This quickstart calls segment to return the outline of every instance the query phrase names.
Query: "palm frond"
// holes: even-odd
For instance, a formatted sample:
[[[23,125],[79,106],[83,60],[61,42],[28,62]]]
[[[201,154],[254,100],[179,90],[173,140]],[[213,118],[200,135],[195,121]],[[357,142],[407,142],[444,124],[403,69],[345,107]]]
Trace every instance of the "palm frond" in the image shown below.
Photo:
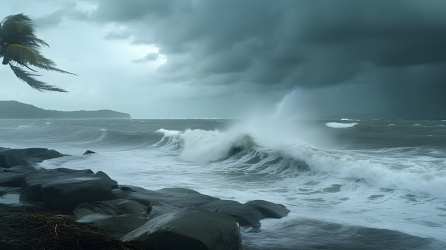
[[[35,89],[42,92],[48,91],[67,92],[66,90],[59,88],[56,87],[37,80],[33,77],[35,76],[39,76],[40,75],[33,74],[25,71],[20,68],[21,67],[13,66],[11,63],[10,66],[16,77],[25,82],[30,86]]]
[[[39,62],[35,64],[31,64],[33,65],[40,68],[50,71],[54,71],[55,72],[67,74],[76,75],[76,74],[59,69],[52,66],[50,66]]]
[[[0,31],[0,35],[4,43],[11,44],[19,44],[36,49],[40,48],[40,46],[50,46],[43,40],[39,39],[34,35],[35,31],[34,26],[30,18],[22,14],[12,15],[5,18],[1,23],[2,28]]]
[[[51,60],[44,57],[37,51],[18,44],[12,44],[7,46],[5,52],[5,56],[23,66],[27,66],[29,64],[49,71],[53,71],[61,73],[76,75],[74,74],[54,67],[55,63]]]
[[[56,68],[56,64],[51,60],[41,55],[39,51],[42,46],[50,47],[45,41],[38,38],[35,35],[34,25],[29,17],[23,14],[9,15],[0,22],[0,58],[4,57],[2,62],[4,65],[9,64],[11,68],[17,77],[39,91],[51,91],[68,92],[64,90],[47,84],[37,80],[34,77],[38,75],[24,71],[19,66],[25,67],[33,71],[29,66],[33,66],[47,70],[62,73],[75,75],[75,74]]]
[[[4,56],[9,59],[20,63],[37,63],[38,57],[39,56],[37,52],[37,51],[34,50],[22,45],[16,44],[10,44],[5,47]]]

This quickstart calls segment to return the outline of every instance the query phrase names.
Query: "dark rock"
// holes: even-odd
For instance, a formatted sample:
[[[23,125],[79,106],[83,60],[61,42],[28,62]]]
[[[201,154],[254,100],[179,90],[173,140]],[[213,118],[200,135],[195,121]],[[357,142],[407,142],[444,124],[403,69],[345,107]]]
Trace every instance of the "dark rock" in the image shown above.
[[[135,201],[120,199],[113,200],[100,201],[88,202],[84,202],[79,204],[74,211],[74,214],[77,220],[89,215],[94,214],[115,215],[132,214],[140,216],[147,216],[148,206],[142,204]]]
[[[84,152],[83,155],[94,154],[96,154],[96,152],[88,150]]]
[[[21,159],[21,157],[14,154],[10,153],[7,151],[5,152],[0,152],[0,167],[5,168],[7,168],[23,164],[27,164],[27,161],[23,159]]]
[[[226,215],[212,212],[196,210],[182,209],[179,211],[162,215],[150,220],[137,229],[131,232],[121,239],[125,242],[129,242],[147,247],[151,249],[171,249],[218,250],[237,250],[242,249],[242,241],[239,229],[234,219]]]
[[[236,201],[226,200],[222,200],[217,198],[202,194],[193,190],[181,188],[167,188],[156,191],[152,191],[137,187],[130,187],[136,192],[126,192],[122,190],[116,189],[113,192],[114,197],[117,198],[133,200],[143,204],[151,204],[154,210],[153,215],[161,215],[169,211],[174,211],[183,208],[197,208],[208,211],[228,215],[235,219],[241,226],[250,226],[256,228],[261,228],[260,220],[267,218],[281,218],[287,215],[290,211],[282,205],[260,200],[252,201],[242,204]]]
[[[118,186],[116,181],[110,179],[105,173],[101,172],[95,174],[90,170],[75,170],[60,168],[59,169],[47,170],[43,169],[26,176],[23,181],[21,188],[21,197],[30,201],[37,202],[43,202],[43,205],[49,208],[66,211],[71,211],[81,202],[96,201],[110,199],[113,186]]]
[[[260,220],[265,218],[262,213],[257,210],[252,208],[253,207],[246,206],[240,203],[235,201],[225,200],[218,200],[213,202],[206,204],[200,207],[201,208],[209,211],[213,211],[231,216],[238,222],[240,226],[250,226],[256,228],[260,228],[261,226]]]
[[[262,200],[253,200],[255,201],[250,201],[245,203],[244,206],[249,206],[258,210],[264,217],[265,218],[274,218],[279,219],[285,217],[290,211],[285,206],[281,204],[277,204],[270,202]]]
[[[58,178],[57,180],[48,182],[42,185],[41,187],[43,195],[43,202],[44,206],[52,209],[66,211],[72,211],[79,203],[89,201],[96,201],[110,199],[111,195],[112,186],[102,180],[103,179],[92,177],[70,177],[68,178]]]
[[[54,150],[50,150],[45,148],[39,148],[17,149],[2,149],[0,152],[0,168],[8,168],[13,167],[19,165],[26,165],[41,162],[45,160],[61,157],[64,155]]]
[[[189,207],[198,207],[202,205],[220,199],[206,195],[205,195],[193,190],[181,188],[167,188],[155,191],[147,190],[139,187],[131,186],[132,190],[137,192],[126,192],[118,191],[114,193],[117,198],[129,199],[137,201],[143,204],[161,205],[165,205],[167,204],[178,208]]]
[[[112,186],[112,188],[118,188],[118,183],[114,180],[113,180],[105,173],[101,171],[98,171],[95,175],[95,177],[101,178],[104,182]]]
[[[25,199],[32,202],[43,202],[43,194],[41,189],[42,185],[48,182],[55,180],[60,177],[63,178],[67,178],[66,174],[63,173],[56,170],[47,170],[43,169],[36,172],[31,175],[25,177],[22,183],[21,188],[21,198]]]
[[[108,234],[116,238],[119,238],[136,229],[142,225],[147,221],[148,214],[150,213],[151,207],[146,206],[137,202],[128,200],[119,199],[113,200],[80,203],[73,212],[78,223],[92,223],[103,230]]]
[[[4,172],[24,173],[27,172],[34,172],[38,170],[32,166],[28,165],[18,165],[13,167],[4,169]]]
[[[2,172],[4,173],[0,173],[0,186],[13,187],[21,187],[22,183],[25,178],[25,177],[29,175],[29,173],[24,173],[6,172]]]
[[[137,192],[135,191],[129,187],[123,186],[119,188],[123,191],[130,192]]]
[[[76,170],[65,168],[57,168],[53,170],[55,170],[62,173],[69,175],[94,175],[94,172],[92,170],[88,169],[80,170]]]

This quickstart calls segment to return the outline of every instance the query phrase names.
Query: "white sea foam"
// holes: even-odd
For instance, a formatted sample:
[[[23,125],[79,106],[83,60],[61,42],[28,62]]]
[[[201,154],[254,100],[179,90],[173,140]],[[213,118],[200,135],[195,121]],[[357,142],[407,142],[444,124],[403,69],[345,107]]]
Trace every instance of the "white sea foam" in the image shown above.
[[[20,125],[16,128],[19,129],[25,129],[29,128],[33,126],[33,124],[29,124],[31,125]]]
[[[165,137],[168,137],[177,135],[181,133],[181,131],[171,130],[167,130],[162,128],[157,130],[154,132],[159,132],[164,134]]]
[[[342,123],[332,122],[328,122],[330,123],[326,123],[326,126],[333,128],[350,128],[358,124],[356,123]]]
[[[245,135],[237,133],[228,133],[217,131],[207,131],[198,129],[196,130],[186,130],[183,136],[184,146],[180,155],[180,159],[195,162],[208,162],[220,160],[228,156],[231,149],[235,147],[240,147],[247,142]]]

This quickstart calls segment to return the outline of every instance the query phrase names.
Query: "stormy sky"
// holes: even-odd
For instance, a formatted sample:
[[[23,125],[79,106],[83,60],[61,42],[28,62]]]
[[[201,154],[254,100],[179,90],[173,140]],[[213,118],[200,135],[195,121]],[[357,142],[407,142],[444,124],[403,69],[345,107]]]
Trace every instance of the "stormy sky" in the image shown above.
[[[41,80],[65,89],[70,93],[39,93],[18,80],[7,66],[0,67],[0,100],[15,100],[47,109],[70,110],[82,110],[111,109],[132,114],[132,118],[238,118],[254,110],[273,110],[283,97],[294,90],[299,92],[289,103],[289,112],[304,118],[331,118],[345,116],[368,118],[446,119],[446,0],[375,0],[371,1],[345,0],[103,0],[77,1],[51,0],[1,0],[0,19],[10,14],[25,13],[35,21],[38,37],[48,42],[52,48],[42,50],[43,54],[56,62],[59,68],[78,74],[73,76],[41,71]]]

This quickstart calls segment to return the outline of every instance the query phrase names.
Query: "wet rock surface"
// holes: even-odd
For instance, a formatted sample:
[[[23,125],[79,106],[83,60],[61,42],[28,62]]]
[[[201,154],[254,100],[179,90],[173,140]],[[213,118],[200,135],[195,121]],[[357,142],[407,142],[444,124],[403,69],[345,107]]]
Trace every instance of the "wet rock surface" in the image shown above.
[[[97,226],[99,226],[109,234],[116,238],[120,238],[143,225],[148,219],[151,209],[151,207],[139,203],[135,201],[120,199],[114,199],[116,200],[111,200],[80,203],[73,212],[74,215],[77,222],[84,223],[91,223]]]
[[[0,148],[0,168],[9,168],[20,165],[27,165],[44,161],[45,160],[56,158],[64,156],[64,155],[54,150],[43,148],[36,148],[18,149]]]
[[[237,225],[232,217],[218,213],[185,208],[175,212],[167,213],[152,219],[137,229],[131,232],[122,238],[123,241],[130,242],[147,247],[151,249],[190,249],[205,250],[209,249],[222,250],[237,250],[242,249],[242,239]]]
[[[235,201],[225,200],[202,194],[191,189],[179,188],[166,188],[155,191],[148,190],[134,186],[120,186],[105,173],[101,171],[95,173],[89,169],[83,170],[76,170],[61,168],[48,170],[44,169],[36,170],[33,166],[35,162],[62,156],[58,151],[43,149],[33,149],[17,150],[0,148],[1,161],[0,176],[0,187],[15,187],[17,193],[20,186],[20,199],[31,202],[36,205],[74,215],[75,220],[80,223],[88,223],[100,228],[107,234],[126,242],[130,242],[151,249],[216,249],[237,250],[242,248],[239,226],[261,227],[260,220],[266,218],[281,218],[287,215],[289,211],[282,205],[260,200],[252,201],[243,204]]]
[[[35,202],[43,202],[43,206],[53,209],[71,212],[78,204],[82,202],[106,200],[111,198],[111,189],[118,184],[114,181],[103,172],[94,174],[92,170],[75,170],[60,168],[59,169],[49,170],[42,169],[32,174],[26,176],[23,181],[21,187],[21,193],[22,197]]]
[[[156,191],[147,190],[139,187],[132,186],[128,187],[135,192],[130,192],[117,189],[113,190],[113,195],[117,198],[133,200],[143,204],[151,205],[155,207],[162,207],[166,209],[157,209],[158,213],[162,213],[166,211],[190,207],[196,208],[202,210],[223,214],[230,216],[241,226],[248,226],[256,228],[261,228],[260,220],[267,218],[281,218],[287,215],[289,211],[285,206],[261,200],[251,201],[244,204],[235,201],[225,200],[202,194],[194,190],[182,188],[167,188]]]
[[[89,150],[88,150],[84,152],[83,155],[94,154],[96,154],[96,152]]]

